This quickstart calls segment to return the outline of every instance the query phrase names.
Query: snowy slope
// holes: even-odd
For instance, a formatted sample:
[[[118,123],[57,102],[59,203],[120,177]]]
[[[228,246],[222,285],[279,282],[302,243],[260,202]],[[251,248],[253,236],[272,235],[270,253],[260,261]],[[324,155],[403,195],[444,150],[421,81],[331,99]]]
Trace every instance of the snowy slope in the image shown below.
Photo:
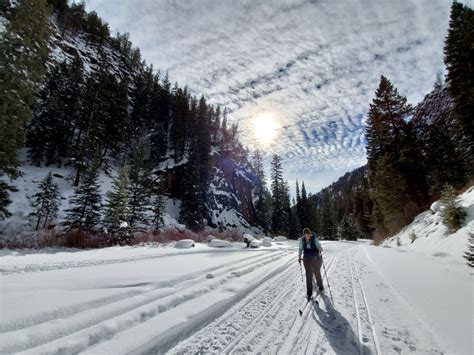
[[[63,221],[66,214],[66,210],[70,207],[69,203],[74,191],[73,184],[74,174],[74,170],[68,167],[58,168],[54,166],[46,167],[39,167],[29,164],[26,158],[26,151],[22,150],[20,156],[22,163],[20,169],[23,175],[14,180],[10,180],[6,177],[1,177],[5,180],[16,187],[18,191],[9,193],[12,203],[7,207],[13,216],[5,220],[0,220],[0,234],[16,235],[20,238],[25,237],[20,234],[23,232],[28,232],[34,229],[34,224],[28,216],[32,210],[30,203],[30,199],[37,191],[37,184],[50,172],[53,174],[54,182],[58,184],[60,193],[62,198],[58,217],[54,222],[59,223]],[[184,228],[184,226],[178,223],[180,201],[168,198],[165,198],[165,212],[163,218],[165,226]],[[112,177],[102,171],[100,173],[100,186],[104,203],[106,192],[111,190],[112,186]]]
[[[330,284],[330,291],[325,277],[326,292],[315,297],[320,303],[305,305],[305,289],[296,258],[297,254],[295,241],[281,241],[268,248],[248,249],[239,244],[232,248],[214,248],[201,244],[191,249],[138,247],[110,248],[92,251],[23,253],[8,251],[0,256],[2,279],[0,330],[0,352],[13,352],[33,354],[68,353],[111,354],[140,353],[181,353],[386,354],[408,353],[425,354],[472,354],[471,272],[464,265],[451,263],[447,258],[421,257],[418,253],[368,245],[370,241],[352,242],[323,242],[325,264]]]
[[[469,234],[474,233],[474,186],[459,196],[460,205],[466,209],[467,215],[463,227],[455,233],[450,234],[442,222],[441,211],[442,207],[439,201],[432,204],[430,210],[424,212],[417,216],[413,222],[396,235],[386,240],[382,245],[388,247],[393,247],[398,248],[402,251],[411,251],[441,258],[447,258],[451,260],[455,263],[464,263],[463,255],[466,250]],[[417,237],[413,243],[412,240],[413,235]]]

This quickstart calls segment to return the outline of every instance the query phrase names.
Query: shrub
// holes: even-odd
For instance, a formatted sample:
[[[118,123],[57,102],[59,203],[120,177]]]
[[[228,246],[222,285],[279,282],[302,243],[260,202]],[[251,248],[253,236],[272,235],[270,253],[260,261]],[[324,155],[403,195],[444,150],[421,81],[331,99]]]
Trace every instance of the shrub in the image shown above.
[[[454,233],[461,228],[462,225],[466,216],[466,212],[464,208],[460,206],[454,190],[450,185],[445,185],[442,192],[441,201],[443,208],[441,213],[442,215],[442,220],[444,224],[448,229],[450,233]]]
[[[411,231],[409,237],[410,235],[410,239],[413,244],[414,242],[417,238],[417,236],[415,232],[413,231]]]

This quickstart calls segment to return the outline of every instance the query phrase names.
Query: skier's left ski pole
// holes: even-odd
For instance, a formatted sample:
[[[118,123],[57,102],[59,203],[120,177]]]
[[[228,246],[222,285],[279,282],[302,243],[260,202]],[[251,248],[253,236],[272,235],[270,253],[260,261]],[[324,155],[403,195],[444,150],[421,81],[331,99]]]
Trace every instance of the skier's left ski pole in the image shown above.
[[[322,255],[321,253],[321,257],[322,263],[326,277],[327,283],[333,305],[334,305],[334,302],[330,286],[328,279],[327,271],[325,267],[324,260]]]

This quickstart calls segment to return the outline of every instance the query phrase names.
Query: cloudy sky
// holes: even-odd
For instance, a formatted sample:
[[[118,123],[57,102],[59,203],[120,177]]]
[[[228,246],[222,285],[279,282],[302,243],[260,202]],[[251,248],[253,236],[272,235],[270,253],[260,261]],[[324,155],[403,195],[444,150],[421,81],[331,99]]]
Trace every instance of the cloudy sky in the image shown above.
[[[438,73],[444,73],[443,58],[443,43],[449,20],[450,0],[228,0],[87,0],[87,9],[97,11],[109,24],[113,32],[129,32],[132,42],[139,47],[145,60],[163,71],[168,71],[171,79],[189,87],[196,94],[204,93],[211,103],[230,109],[229,119],[239,122],[242,142],[251,149],[262,148],[269,158],[272,153],[282,154],[284,161],[284,174],[292,186],[295,180],[304,180],[309,191],[316,192],[348,171],[365,164],[364,129],[365,116],[381,75],[387,76],[411,103],[417,103],[430,91]],[[261,137],[255,134],[254,121],[263,114],[272,117],[277,121],[276,138],[263,145]],[[472,7],[474,0],[467,0],[467,4]]]

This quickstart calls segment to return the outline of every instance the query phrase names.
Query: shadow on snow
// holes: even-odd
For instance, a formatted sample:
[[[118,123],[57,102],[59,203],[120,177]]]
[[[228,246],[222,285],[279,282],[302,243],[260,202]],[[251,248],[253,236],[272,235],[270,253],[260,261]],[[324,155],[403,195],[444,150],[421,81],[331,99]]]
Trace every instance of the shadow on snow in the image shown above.
[[[360,354],[369,355],[373,352],[365,345],[360,343],[358,337],[354,332],[348,320],[339,312],[334,308],[332,303],[326,294],[322,293],[321,295],[321,299],[324,303],[326,310],[321,309],[318,305],[313,305],[313,318],[325,333],[325,337],[336,354]]]

